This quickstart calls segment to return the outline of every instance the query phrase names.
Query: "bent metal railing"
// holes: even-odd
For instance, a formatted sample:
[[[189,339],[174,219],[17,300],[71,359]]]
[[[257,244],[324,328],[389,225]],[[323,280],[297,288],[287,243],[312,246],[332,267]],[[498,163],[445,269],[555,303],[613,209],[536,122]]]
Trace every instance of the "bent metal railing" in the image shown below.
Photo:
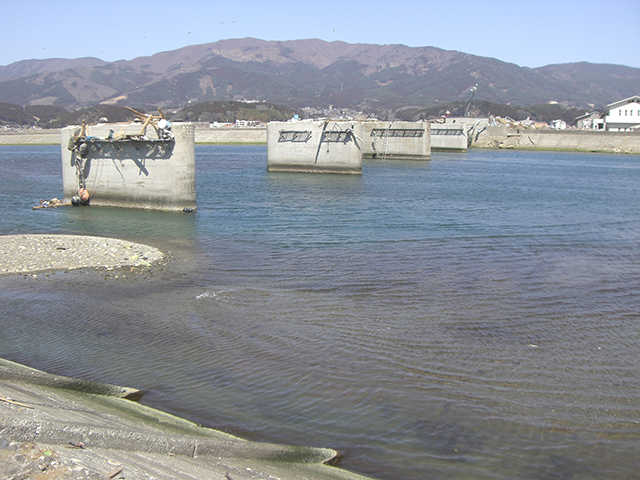
[[[311,138],[312,132],[307,130],[303,131],[285,130],[281,130],[279,134],[278,142],[280,143],[284,142],[303,143],[307,142]]]

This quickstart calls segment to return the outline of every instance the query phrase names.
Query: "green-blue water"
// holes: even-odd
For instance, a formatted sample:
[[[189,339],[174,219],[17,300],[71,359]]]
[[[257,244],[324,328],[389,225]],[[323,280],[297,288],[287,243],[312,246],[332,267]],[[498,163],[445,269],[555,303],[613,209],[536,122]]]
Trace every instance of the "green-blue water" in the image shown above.
[[[0,278],[0,355],[47,371],[149,390],[143,402],[209,425],[262,440],[336,448],[347,454],[341,466],[387,479],[635,478],[640,465],[640,156],[473,150],[465,154],[434,154],[430,162],[365,161],[362,176],[267,173],[265,147],[197,146],[197,213],[191,215],[89,207],[31,211],[37,200],[61,195],[60,147],[0,147],[0,234],[52,232],[115,236],[158,246],[171,256],[168,265],[145,276],[125,272],[75,273]]]

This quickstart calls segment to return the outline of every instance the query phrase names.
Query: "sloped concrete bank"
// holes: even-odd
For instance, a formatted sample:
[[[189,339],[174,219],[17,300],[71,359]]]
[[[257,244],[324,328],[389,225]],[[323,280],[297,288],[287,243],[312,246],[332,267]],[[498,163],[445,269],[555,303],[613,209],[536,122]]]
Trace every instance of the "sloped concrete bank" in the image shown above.
[[[194,479],[249,480],[268,478],[322,480],[366,480],[363,476],[330,465],[340,460],[337,451],[325,448],[298,447],[249,441],[215,430],[199,426],[188,421],[142,405],[121,397],[131,394],[135,389],[82,381],[48,374],[0,358],[0,478],[36,478],[47,479],[68,478]]]

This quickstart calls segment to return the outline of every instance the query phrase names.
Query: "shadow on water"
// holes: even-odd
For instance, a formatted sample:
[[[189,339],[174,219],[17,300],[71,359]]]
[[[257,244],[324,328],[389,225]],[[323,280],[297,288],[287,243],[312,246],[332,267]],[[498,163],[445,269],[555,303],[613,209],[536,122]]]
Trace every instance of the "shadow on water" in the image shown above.
[[[83,206],[85,207],[70,207],[60,208],[60,229],[68,233],[124,238],[141,242],[175,241],[194,240],[196,236],[197,213],[183,213],[109,207]]]

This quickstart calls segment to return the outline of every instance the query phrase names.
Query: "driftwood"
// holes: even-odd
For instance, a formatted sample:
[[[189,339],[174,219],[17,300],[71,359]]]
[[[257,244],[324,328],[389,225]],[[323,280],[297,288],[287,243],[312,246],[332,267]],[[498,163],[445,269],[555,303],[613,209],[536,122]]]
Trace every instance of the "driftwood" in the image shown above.
[[[144,122],[142,127],[140,131],[137,135],[125,135],[125,137],[143,137],[146,133],[146,129],[150,123],[156,126],[158,121],[165,118],[164,114],[160,108],[158,108],[158,115],[150,114],[146,114],[139,112],[134,109],[129,107],[124,107],[133,113],[140,120]]]
[[[9,399],[4,397],[0,396],[0,401],[1,401],[19,406],[26,408],[32,409],[35,407],[25,404],[15,401]]]
[[[73,204],[69,202],[50,202],[50,203],[38,205],[32,207],[33,210],[40,209],[41,209],[64,206],[69,206]]]
[[[119,475],[123,470],[124,468],[124,466],[121,466],[114,468],[112,471],[107,474],[108,479],[112,479]]]

